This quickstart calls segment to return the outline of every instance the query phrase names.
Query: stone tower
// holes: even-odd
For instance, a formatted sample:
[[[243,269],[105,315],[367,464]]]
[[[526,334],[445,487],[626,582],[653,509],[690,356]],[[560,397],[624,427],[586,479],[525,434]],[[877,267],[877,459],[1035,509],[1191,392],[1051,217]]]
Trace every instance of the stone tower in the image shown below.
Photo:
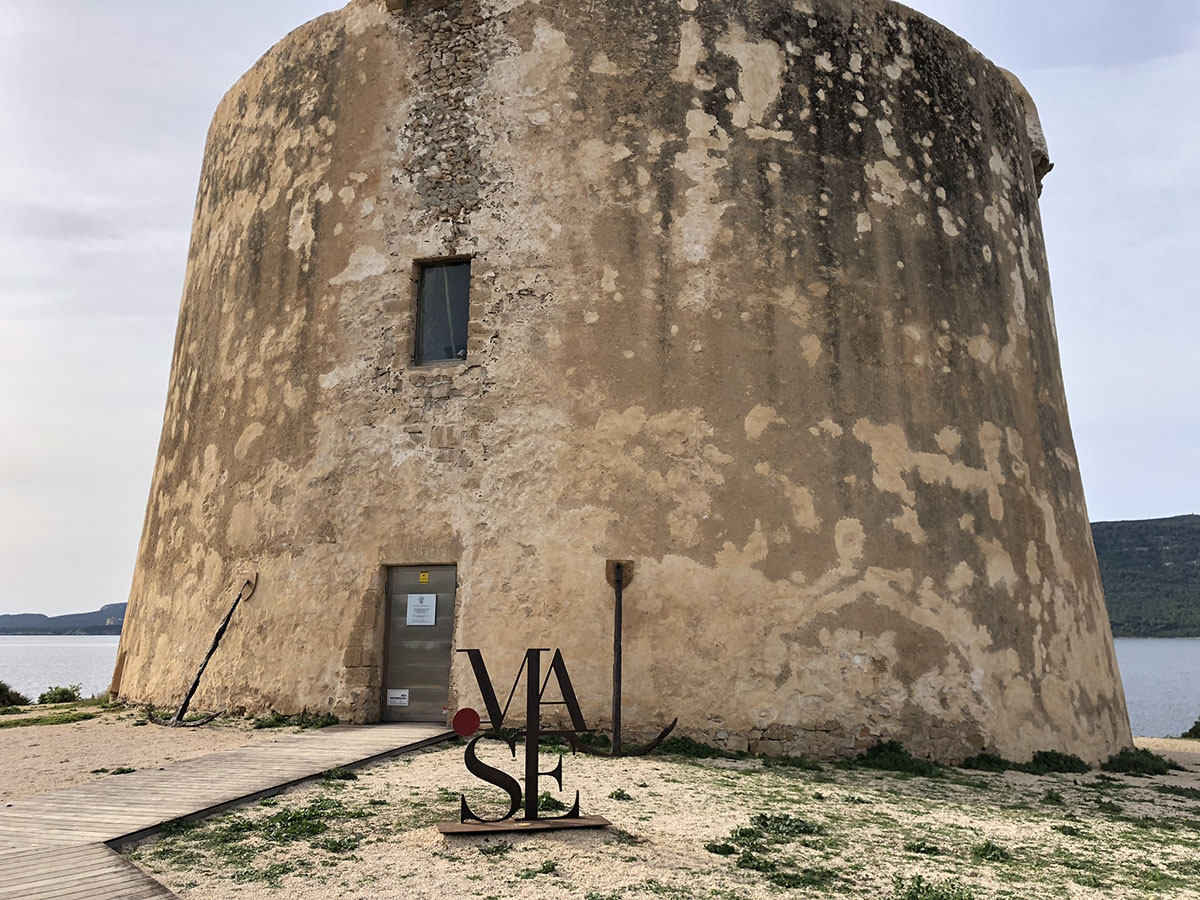
[[[203,709],[332,711],[347,720],[433,716],[478,700],[463,648],[481,648],[500,683],[514,676],[525,647],[562,647],[586,715],[608,718],[613,606],[604,561],[633,559],[636,573],[624,601],[626,731],[653,730],[678,715],[682,734],[765,752],[848,754],[885,737],[950,761],[986,748],[1020,760],[1043,748],[1099,759],[1131,741],[1067,415],[1038,206],[1039,178],[1050,167],[1033,105],[1017,82],[941,25],[889,0],[357,0],[292,32],[224,97],[211,127],[202,175],[162,437],[115,680],[127,700],[176,704],[244,577],[259,572],[257,594],[239,609],[194,701]]]

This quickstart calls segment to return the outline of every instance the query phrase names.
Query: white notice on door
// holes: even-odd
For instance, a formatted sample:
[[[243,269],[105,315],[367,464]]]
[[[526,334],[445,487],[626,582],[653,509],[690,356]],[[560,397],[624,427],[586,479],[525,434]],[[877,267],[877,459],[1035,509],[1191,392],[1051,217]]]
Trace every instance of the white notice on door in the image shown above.
[[[409,689],[394,690],[388,689],[386,701],[388,706],[407,707],[409,704]]]
[[[434,626],[436,622],[436,594],[407,594],[407,609],[406,624],[410,626]]]

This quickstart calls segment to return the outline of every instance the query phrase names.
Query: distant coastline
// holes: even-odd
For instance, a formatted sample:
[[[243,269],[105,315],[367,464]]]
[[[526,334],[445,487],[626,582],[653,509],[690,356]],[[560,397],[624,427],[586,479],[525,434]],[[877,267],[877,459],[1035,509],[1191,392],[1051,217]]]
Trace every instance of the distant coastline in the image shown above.
[[[1200,515],[1193,514],[1159,519],[1094,522],[1091,527],[1114,638],[1200,638]],[[127,603],[105,604],[98,611],[52,617],[41,614],[0,615],[0,635],[120,635]]]
[[[33,613],[9,615],[0,615],[0,635],[43,636],[82,635],[120,635],[127,603],[105,605],[93,612],[54,616]]]
[[[1200,637],[1200,515],[1183,515],[1169,518],[1092,523],[1092,530],[1113,636],[1137,638],[1171,638]]]

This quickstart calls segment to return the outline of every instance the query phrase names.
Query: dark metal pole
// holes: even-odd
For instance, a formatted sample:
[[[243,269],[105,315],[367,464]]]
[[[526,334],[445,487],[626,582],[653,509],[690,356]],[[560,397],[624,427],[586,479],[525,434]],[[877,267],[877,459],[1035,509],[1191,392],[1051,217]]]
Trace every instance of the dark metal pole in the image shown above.
[[[539,804],[539,758],[538,754],[540,730],[540,702],[539,689],[541,684],[540,667],[540,650],[528,652],[526,656],[528,686],[527,691],[525,749],[525,820],[534,820],[538,818]]]
[[[613,696],[612,707],[612,756],[621,756],[621,705],[622,671],[622,618],[624,569],[623,564],[617,563],[614,568],[615,611],[614,616]]]

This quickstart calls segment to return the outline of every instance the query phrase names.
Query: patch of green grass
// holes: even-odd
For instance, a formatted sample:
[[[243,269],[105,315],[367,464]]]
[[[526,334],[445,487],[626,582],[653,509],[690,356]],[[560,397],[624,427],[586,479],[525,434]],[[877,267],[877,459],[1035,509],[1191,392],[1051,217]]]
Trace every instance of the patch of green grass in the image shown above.
[[[1157,792],[1186,798],[1196,800],[1200,800],[1200,789],[1196,788],[1173,785],[1159,785],[1154,788]]]
[[[136,769],[132,767],[124,766],[119,766],[109,770],[109,775],[121,775],[134,773]]]
[[[350,781],[359,779],[358,774],[352,770],[339,766],[331,769],[325,772],[323,778],[327,781]]]
[[[916,758],[898,741],[892,740],[878,743],[851,761],[854,765],[878,770],[899,772],[928,777],[935,777],[941,774],[941,767],[929,760]]]
[[[506,855],[513,850],[513,843],[506,841],[500,841],[494,844],[484,844],[478,848],[480,853],[485,856],[492,857],[498,857]]]
[[[709,852],[717,855],[728,856],[734,855],[738,852],[736,847],[729,843],[725,842],[709,842],[705,844],[705,849]]]
[[[775,862],[766,857],[755,854],[749,851],[744,851],[739,856],[736,863],[737,867],[744,869],[766,873],[776,871],[777,865]]]
[[[1151,751],[1139,748],[1125,748],[1102,763],[1101,767],[1104,771],[1139,776],[1157,776],[1169,774],[1173,770],[1180,770],[1182,767]]]
[[[1012,854],[1005,848],[989,839],[975,845],[971,849],[971,859],[976,862],[1007,862],[1012,860]]]
[[[101,714],[94,712],[70,711],[55,713],[18,719],[11,719],[0,722],[0,729],[9,728],[68,724],[97,718]]]
[[[894,876],[892,892],[888,900],[975,900],[976,893],[956,880],[944,880],[936,882],[926,881],[924,877],[918,874],[906,880],[900,875]]]
[[[839,872],[835,869],[824,867],[808,867],[796,872],[773,872],[767,875],[767,880],[778,886],[786,888],[800,888],[807,887],[822,888],[827,887],[839,879]]]
[[[1052,826],[1052,829],[1068,836],[1075,837],[1082,837],[1087,834],[1079,827],[1067,824],[1057,824]]]
[[[539,811],[550,812],[566,811],[567,806],[556,798],[548,791],[543,791],[539,796],[538,805]]]
[[[286,715],[272,710],[269,716],[256,718],[253,721],[253,728],[258,729],[297,727],[303,730],[330,727],[339,723],[338,717],[329,713],[323,714],[310,714],[305,710],[295,715]]]
[[[1091,767],[1078,756],[1050,750],[1036,751],[1028,763],[1014,764],[1013,769],[1038,776],[1055,773],[1082,774],[1091,771]]]
[[[777,841],[784,841],[798,836],[823,834],[826,830],[820,825],[811,823],[803,819],[786,814],[756,814],[751,819],[751,826],[767,836]]]
[[[82,688],[80,684],[73,684],[68,686],[54,686],[40,694],[37,701],[39,705],[79,702],[82,698]]]
[[[362,841],[362,836],[354,833],[326,838],[313,842],[312,846],[330,853],[339,854],[351,852],[359,847]]]
[[[818,762],[802,756],[782,756],[778,757],[763,757],[763,763],[765,768],[786,768],[816,772],[823,771],[824,767]]]
[[[634,798],[623,789],[618,789],[613,791],[608,795],[610,799],[621,801],[632,801]]]
[[[687,737],[669,737],[653,751],[657,754],[672,755],[701,759],[708,759],[723,758],[727,759],[746,758],[749,754],[742,752],[731,751],[703,743]]]
[[[614,828],[611,833],[615,843],[623,845],[636,845],[646,843],[645,839],[634,834],[624,829],[618,828]]]
[[[915,841],[911,841],[904,844],[903,848],[905,852],[927,855],[940,855],[943,851],[939,846],[924,839],[920,839]]]
[[[1040,803],[1048,805],[1065,805],[1065,800],[1063,794],[1057,790],[1051,789],[1047,789],[1043,794]]]
[[[8,706],[6,707],[0,708],[0,716],[6,716],[22,714],[25,710],[18,706]]]
[[[517,877],[521,879],[532,879],[540,875],[549,875],[556,874],[557,870],[557,864],[552,860],[546,860],[536,869],[531,868],[523,869],[517,873]]]

